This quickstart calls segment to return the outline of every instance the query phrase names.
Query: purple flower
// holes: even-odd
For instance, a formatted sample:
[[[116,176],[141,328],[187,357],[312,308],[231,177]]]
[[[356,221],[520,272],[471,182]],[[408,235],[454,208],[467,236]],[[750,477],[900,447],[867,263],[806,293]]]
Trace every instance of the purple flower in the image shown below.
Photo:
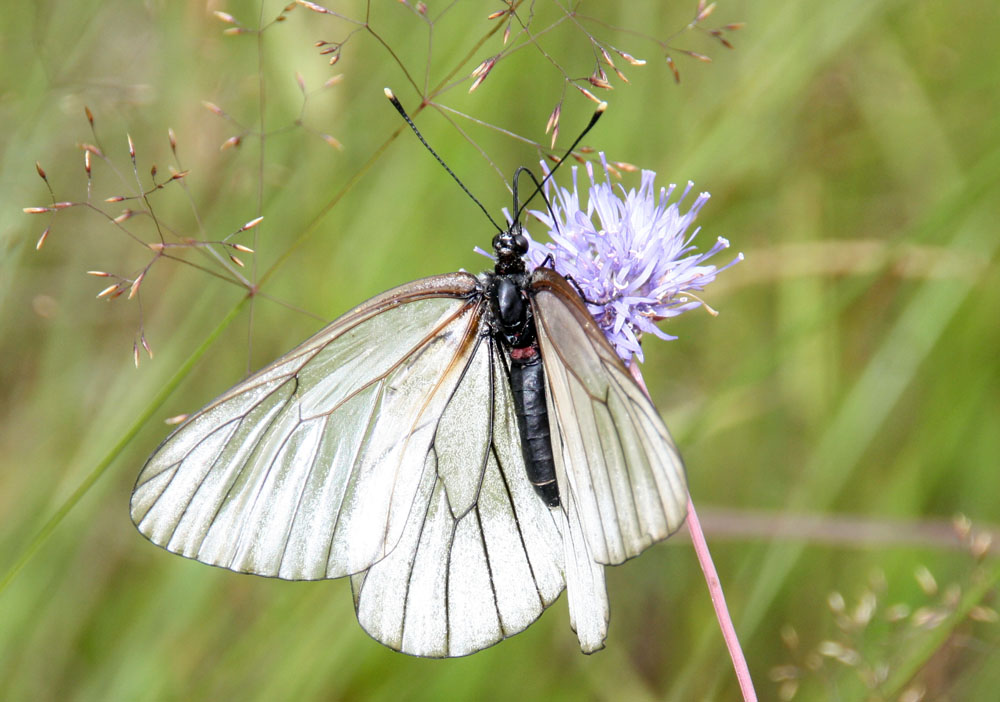
[[[701,192],[683,215],[679,208],[694,185],[690,182],[675,202],[669,202],[676,186],[654,190],[655,172],[643,170],[639,189],[613,188],[603,153],[604,181],[596,182],[591,162],[585,166],[591,181],[584,210],[581,206],[577,183],[578,168],[573,167],[573,190],[546,184],[546,193],[553,211],[530,211],[533,216],[548,227],[552,243],[541,244],[529,238],[528,268],[546,265],[575,282],[617,353],[628,363],[634,355],[642,362],[641,335],[648,332],[666,340],[678,338],[661,331],[655,323],[703,305],[714,313],[693,291],[701,291],[721,271],[743,259],[742,253],[721,268],[704,262],[730,245],[721,236],[706,253],[697,253],[692,243],[700,228],[687,233],[698,213],[710,196]]]

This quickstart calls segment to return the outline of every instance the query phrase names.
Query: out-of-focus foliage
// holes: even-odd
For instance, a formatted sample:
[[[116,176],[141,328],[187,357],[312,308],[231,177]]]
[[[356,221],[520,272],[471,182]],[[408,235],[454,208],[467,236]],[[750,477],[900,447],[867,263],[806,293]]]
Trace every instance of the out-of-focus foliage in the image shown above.
[[[332,68],[313,43],[344,40],[351,27],[300,6],[263,35],[227,35],[212,10],[228,12],[249,27],[279,14],[278,4],[44,1],[6,6],[0,36],[0,418],[0,577],[13,575],[0,593],[0,697],[7,699],[432,699],[495,698],[734,699],[735,683],[696,561],[682,537],[608,573],[613,621],[606,651],[580,656],[562,600],[525,633],[468,659],[430,662],[396,654],[371,641],[355,623],[347,582],[289,583],[232,574],[169,555],[145,542],[128,522],[127,497],[142,461],[169,431],[162,419],[191,411],[348,308],[399,282],[487,262],[471,251],[494,234],[486,220],[407,131],[381,93],[389,84],[412,111],[420,104],[416,86],[459,83],[433,100],[545,146],[544,126],[563,93],[559,142],[564,145],[587,120],[594,105],[563,79],[590,76],[600,55],[569,19],[541,37],[547,56],[528,46],[499,61],[471,95],[469,73],[500,50],[504,21],[485,18],[504,3],[429,4],[426,17],[403,4],[374,2],[370,27],[351,36]],[[595,36],[649,63],[639,68],[614,55],[630,84],[608,72],[613,91],[589,85],[611,107],[587,143],[610,156],[713,193],[699,220],[706,243],[725,235],[747,258],[706,293],[720,317],[692,313],[666,327],[679,341],[647,343],[646,379],[688,462],[690,480],[761,698],[867,699],[868,687],[972,700],[994,698],[1000,661],[989,594],[997,565],[949,546],[947,520],[960,511],[982,527],[1000,521],[1000,349],[998,250],[1000,159],[997,17],[993,2],[722,2],[707,25],[747,22],[731,39],[735,52],[699,32],[683,34],[673,44],[714,58],[710,65],[672,50],[683,81],[676,85],[658,45],[614,26],[665,37],[688,23],[695,3],[583,3],[606,24],[580,20]],[[131,134],[144,184],[154,163],[163,182],[172,164],[189,175],[149,196],[158,222],[181,237],[216,241],[263,213],[262,225],[233,239],[257,251],[240,256],[247,278],[273,268],[251,308],[245,304],[160,407],[154,398],[242,299],[245,290],[192,267],[161,259],[149,270],[136,299],[93,299],[109,282],[84,274],[93,269],[134,277],[152,257],[107,219],[81,206],[29,216],[21,208],[52,203],[33,166],[40,160],[59,202],[87,199],[82,142],[94,143],[83,107],[91,109],[103,152],[123,176],[93,158],[93,199],[114,217],[126,206],[99,202],[134,186],[125,133]],[[503,176],[539,160],[537,148],[451,113],[427,107],[415,118],[429,140],[492,213],[510,203]],[[236,149],[218,147],[243,129],[202,106],[208,100],[250,130],[290,124],[303,106],[296,70],[310,91],[342,72],[337,85],[310,93],[298,127],[258,140],[248,132]],[[153,219],[139,214],[123,223],[148,242],[157,241]],[[133,343],[141,328],[156,357],[133,368]],[[559,19],[559,6],[538,2],[535,30]],[[223,265],[185,249],[183,256],[220,273]],[[362,2],[333,7],[352,18],[365,17]],[[69,503],[74,506],[52,531],[38,532]],[[172,157],[166,129],[176,132],[179,166]],[[108,454],[114,459],[93,483],[86,482]],[[333,135],[344,149],[331,148],[318,134]]]

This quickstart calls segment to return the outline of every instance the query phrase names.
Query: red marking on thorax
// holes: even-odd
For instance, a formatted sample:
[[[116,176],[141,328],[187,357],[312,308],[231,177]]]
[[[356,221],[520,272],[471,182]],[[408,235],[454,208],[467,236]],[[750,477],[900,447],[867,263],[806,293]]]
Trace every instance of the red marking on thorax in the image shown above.
[[[536,346],[532,345],[524,348],[512,348],[510,354],[512,359],[517,360],[524,360],[533,358],[538,355],[538,350]]]

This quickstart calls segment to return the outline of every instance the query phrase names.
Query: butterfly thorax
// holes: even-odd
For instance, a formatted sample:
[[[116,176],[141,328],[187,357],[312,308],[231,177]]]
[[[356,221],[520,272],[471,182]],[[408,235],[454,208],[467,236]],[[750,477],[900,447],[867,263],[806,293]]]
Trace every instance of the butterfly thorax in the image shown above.
[[[536,340],[533,315],[526,290],[530,276],[526,272],[517,274],[486,274],[486,289],[491,315],[491,326],[493,333],[507,349],[521,349],[531,346]]]

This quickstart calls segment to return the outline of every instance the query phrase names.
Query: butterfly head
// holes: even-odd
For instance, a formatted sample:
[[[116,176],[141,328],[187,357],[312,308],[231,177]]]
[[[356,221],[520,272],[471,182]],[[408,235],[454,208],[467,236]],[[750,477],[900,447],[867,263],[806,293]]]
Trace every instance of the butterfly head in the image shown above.
[[[522,230],[520,223],[515,221],[506,231],[499,232],[494,236],[492,244],[496,258],[496,273],[500,275],[524,273],[526,270],[523,258],[528,252],[528,241]]]

